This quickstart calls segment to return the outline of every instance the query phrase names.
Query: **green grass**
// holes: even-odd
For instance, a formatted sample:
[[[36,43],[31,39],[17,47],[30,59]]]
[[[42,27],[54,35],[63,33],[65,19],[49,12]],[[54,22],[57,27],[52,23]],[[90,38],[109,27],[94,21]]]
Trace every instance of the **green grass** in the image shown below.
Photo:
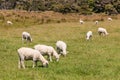
[[[119,24],[120,20],[113,20],[112,22],[104,21],[97,25],[94,25],[94,23],[90,21],[89,22],[85,22],[85,24],[81,25],[77,22],[55,23],[36,25],[31,25],[28,23],[25,24],[29,27],[27,27],[22,24],[20,24],[16,23],[10,26],[8,26],[8,25],[4,27],[4,25],[0,27],[0,80],[119,80],[120,78],[120,32],[120,28]],[[34,45],[39,44],[44,44],[53,46],[55,49],[55,44],[57,40],[62,40],[66,42],[68,46],[67,50],[69,51],[69,52],[66,57],[61,56],[59,62],[50,62],[50,64],[48,68],[37,67],[33,68],[32,67],[32,61],[25,61],[26,69],[18,69],[18,60],[17,49],[21,47],[25,46],[33,48]],[[23,44],[21,40],[21,32],[26,31],[30,32],[33,39],[33,42],[29,44]],[[99,36],[97,33],[97,28],[99,27],[103,27],[107,29],[109,33],[109,35],[104,37]],[[93,36],[92,40],[88,41],[85,40],[85,35],[88,30],[94,31],[93,32]],[[38,64],[41,65],[41,63]]]

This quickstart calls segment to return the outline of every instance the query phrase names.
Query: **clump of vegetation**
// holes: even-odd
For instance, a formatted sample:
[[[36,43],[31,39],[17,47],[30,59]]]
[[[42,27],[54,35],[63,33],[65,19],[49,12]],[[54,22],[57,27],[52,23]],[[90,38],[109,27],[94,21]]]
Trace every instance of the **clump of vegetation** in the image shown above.
[[[1,12],[0,14],[0,21],[4,21],[5,19],[3,14]]]

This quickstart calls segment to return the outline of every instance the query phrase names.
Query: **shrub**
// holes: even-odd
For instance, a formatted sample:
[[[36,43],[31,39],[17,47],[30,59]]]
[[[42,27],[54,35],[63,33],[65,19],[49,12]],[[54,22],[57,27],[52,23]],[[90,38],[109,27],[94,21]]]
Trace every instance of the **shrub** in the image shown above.
[[[0,20],[4,21],[5,19],[4,15],[1,13],[0,14]]]

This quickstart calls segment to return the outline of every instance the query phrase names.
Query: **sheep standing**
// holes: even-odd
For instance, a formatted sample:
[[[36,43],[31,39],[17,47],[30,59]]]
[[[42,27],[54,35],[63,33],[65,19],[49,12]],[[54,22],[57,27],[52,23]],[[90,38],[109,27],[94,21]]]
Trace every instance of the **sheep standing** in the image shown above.
[[[35,45],[34,48],[39,51],[42,55],[48,55],[49,60],[52,62],[52,57],[51,59],[52,55],[56,58],[56,61],[59,61],[60,55],[58,55],[58,54],[52,46],[43,45],[37,44],[39,45]]]
[[[86,35],[86,40],[89,40],[93,35],[92,36],[92,31],[88,31]]]
[[[47,67],[49,63],[48,62],[40,53],[40,52],[31,48],[23,47],[22,47],[17,50],[18,52],[19,58],[19,62],[18,66],[19,68],[23,67],[25,69],[24,61],[27,60],[33,60],[33,67],[34,69],[35,65],[37,65],[37,61],[38,61],[42,62],[43,66],[46,66]]]
[[[11,21],[7,21],[7,24],[12,25],[13,23]]]
[[[63,55],[66,56],[67,52],[67,50],[66,52],[67,47],[66,43],[62,41],[57,41],[56,44],[57,51],[58,53]]]
[[[30,33],[26,32],[23,32],[22,35],[22,41],[26,40],[27,41],[32,42],[32,39]]]
[[[105,28],[100,28],[102,27],[98,28],[98,31],[99,35],[103,35],[104,36],[109,34]]]
[[[80,19],[80,21],[79,19],[80,24],[84,24],[84,21]]]

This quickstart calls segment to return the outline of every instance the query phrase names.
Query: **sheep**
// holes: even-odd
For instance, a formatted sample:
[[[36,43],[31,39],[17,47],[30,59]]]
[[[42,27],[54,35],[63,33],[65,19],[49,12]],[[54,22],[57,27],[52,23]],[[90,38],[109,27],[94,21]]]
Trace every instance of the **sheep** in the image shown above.
[[[112,21],[112,17],[111,19],[109,16],[108,21]]]
[[[102,27],[98,28],[98,31],[99,35],[103,35],[104,36],[109,34],[105,28],[100,28]]]
[[[88,31],[86,35],[86,40],[88,40],[93,36],[92,31]]]
[[[42,55],[47,55],[49,59],[50,62],[52,62],[52,57],[51,59],[52,55],[56,58],[57,63],[59,61],[60,55],[58,55],[58,54],[52,46],[50,46],[38,44],[39,45],[35,45],[34,48],[35,49],[39,51]]]
[[[8,24],[12,25],[13,23],[11,21],[7,21],[7,25]]]
[[[63,56],[67,56],[65,55],[69,52],[66,51],[67,47],[66,43],[62,41],[57,41],[56,43],[56,47],[58,54],[62,54]]]
[[[22,41],[27,40],[25,41],[29,42],[27,41],[32,42],[32,39],[30,33],[27,32],[23,32],[22,35]]]
[[[84,24],[84,21],[80,19],[80,21],[79,19],[80,24]]]
[[[43,62],[42,63],[43,67],[48,67],[48,63],[49,64],[47,60],[42,56],[40,52],[34,49],[26,47],[22,47],[17,50],[19,58],[18,68],[19,68],[23,67],[25,69],[24,61],[27,60],[33,60],[33,69],[36,65],[37,67],[37,61]]]
[[[98,23],[98,21],[95,21],[96,26]]]

